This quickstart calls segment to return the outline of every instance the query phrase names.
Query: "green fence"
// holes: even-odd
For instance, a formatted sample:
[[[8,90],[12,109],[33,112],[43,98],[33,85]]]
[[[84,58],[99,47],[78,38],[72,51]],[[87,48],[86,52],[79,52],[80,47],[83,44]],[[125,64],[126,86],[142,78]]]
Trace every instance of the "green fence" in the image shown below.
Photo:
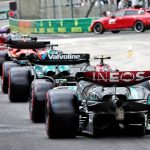
[[[82,18],[66,19],[62,19],[40,20],[19,20],[11,18],[10,19],[10,26],[12,31],[17,31],[25,33],[41,33],[39,34],[45,33],[43,34],[50,33],[75,33],[90,32],[89,26],[93,20],[98,19],[96,18]]]

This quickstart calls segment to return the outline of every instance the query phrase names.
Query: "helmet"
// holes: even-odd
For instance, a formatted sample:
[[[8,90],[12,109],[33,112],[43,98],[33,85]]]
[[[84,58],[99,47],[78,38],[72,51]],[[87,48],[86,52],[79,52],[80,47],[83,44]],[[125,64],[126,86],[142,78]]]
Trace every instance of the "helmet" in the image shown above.
[[[100,64],[96,65],[96,71],[99,72],[111,72],[112,70],[110,66],[106,64]]]

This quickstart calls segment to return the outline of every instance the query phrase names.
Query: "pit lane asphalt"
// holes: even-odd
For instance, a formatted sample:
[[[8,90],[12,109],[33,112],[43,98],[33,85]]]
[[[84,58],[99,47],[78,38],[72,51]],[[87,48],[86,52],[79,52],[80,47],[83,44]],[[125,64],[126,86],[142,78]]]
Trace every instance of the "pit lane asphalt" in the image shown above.
[[[48,139],[45,132],[45,128],[44,124],[34,124],[30,121],[28,111],[28,103],[10,103],[8,99],[8,95],[0,92],[0,150],[82,150],[121,150],[149,150],[150,144],[150,136],[148,135],[141,137],[132,136],[121,134],[112,134],[103,136],[98,138],[94,138],[87,136],[79,136],[75,139],[60,139],[54,140]],[[150,37],[150,31],[138,34],[133,32],[121,32],[120,34],[116,34],[106,33],[102,35],[96,35],[87,33],[83,34],[71,34],[43,35],[39,35],[39,39],[49,39],[53,43],[58,43],[60,48],[65,52],[82,53],[90,53],[92,56],[91,60],[93,65],[99,62],[93,59],[93,56],[102,54],[111,56],[113,60],[105,61],[110,65],[121,70],[150,70]]]

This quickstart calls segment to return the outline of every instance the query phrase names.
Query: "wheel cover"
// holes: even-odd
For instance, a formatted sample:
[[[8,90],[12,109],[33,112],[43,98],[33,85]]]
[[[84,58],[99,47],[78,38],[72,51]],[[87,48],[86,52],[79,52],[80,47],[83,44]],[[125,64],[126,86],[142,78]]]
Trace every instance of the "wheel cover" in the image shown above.
[[[94,27],[94,32],[97,33],[101,33],[102,31],[102,26],[100,24],[96,24]]]
[[[139,23],[136,23],[135,27],[136,31],[141,32],[143,30],[143,26],[142,23],[138,22]]]

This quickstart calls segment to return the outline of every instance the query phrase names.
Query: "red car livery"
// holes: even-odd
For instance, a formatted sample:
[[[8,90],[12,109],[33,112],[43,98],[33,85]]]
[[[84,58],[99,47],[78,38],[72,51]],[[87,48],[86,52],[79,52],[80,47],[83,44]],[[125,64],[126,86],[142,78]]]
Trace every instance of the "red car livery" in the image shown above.
[[[93,32],[101,34],[107,30],[112,32],[113,33],[119,33],[120,30],[133,29],[137,32],[144,32],[146,28],[147,29],[150,28],[150,10],[142,9],[129,8],[127,9],[123,9],[114,13],[113,15],[105,17],[103,17],[97,20],[94,20],[90,26],[91,33],[92,32]]]
[[[27,54],[37,54],[40,58],[42,54],[46,53],[46,49],[42,48],[44,49],[38,50],[37,48],[37,51],[32,49],[13,49],[9,51],[8,50],[8,54],[10,57],[17,58],[18,58]]]

